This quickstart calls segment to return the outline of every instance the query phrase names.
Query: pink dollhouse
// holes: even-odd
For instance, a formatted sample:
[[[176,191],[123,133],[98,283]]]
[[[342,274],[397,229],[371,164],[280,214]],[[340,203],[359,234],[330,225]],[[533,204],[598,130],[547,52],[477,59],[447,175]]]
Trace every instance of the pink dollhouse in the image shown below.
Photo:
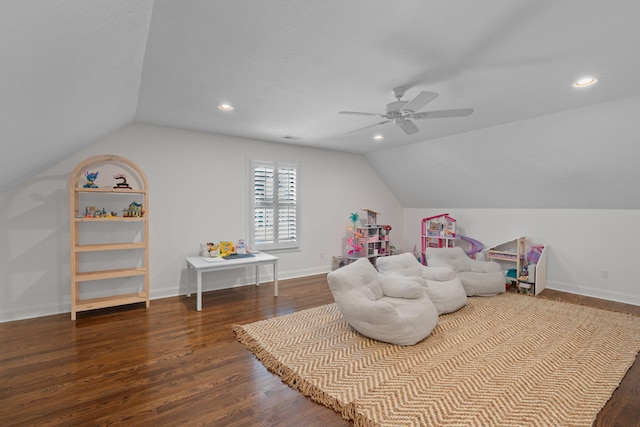
[[[456,220],[447,213],[442,214],[422,219],[422,230],[421,234],[422,246],[422,252],[423,264],[424,262],[424,253],[427,247],[436,248],[453,247],[456,239],[457,239],[456,228]]]

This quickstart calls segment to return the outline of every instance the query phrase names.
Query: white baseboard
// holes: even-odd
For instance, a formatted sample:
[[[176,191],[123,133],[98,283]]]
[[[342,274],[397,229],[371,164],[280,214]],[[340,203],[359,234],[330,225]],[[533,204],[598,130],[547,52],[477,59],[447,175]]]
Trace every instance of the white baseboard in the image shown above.
[[[0,323],[14,321],[60,314],[63,313],[70,313],[70,303],[62,304],[57,302],[50,304],[41,304],[36,306],[12,308],[0,310]]]
[[[59,314],[64,313],[70,313],[70,302],[63,303],[44,304],[31,307],[22,307],[0,310],[0,323]],[[249,277],[241,282],[231,279],[216,281],[214,286],[208,285],[204,287],[203,291],[209,291],[239,287],[255,285],[255,279],[249,275]],[[279,272],[279,280],[283,280],[320,274],[324,274],[330,271],[330,267],[323,267],[321,268],[315,268],[295,270],[284,272]],[[154,289],[152,284],[150,291],[150,299],[154,300],[182,295],[186,295],[186,287],[182,285],[178,288],[174,287],[158,289]],[[269,272],[269,268],[264,272],[260,272],[260,282],[271,282],[273,279],[273,274]],[[191,283],[191,291],[195,298],[195,283]]]
[[[251,273],[239,280],[239,276],[219,274],[213,284],[208,278],[203,277],[203,292],[249,286],[255,286],[255,279]],[[329,272],[331,268],[327,267],[314,268],[294,270],[282,272],[278,272],[278,280],[284,280],[321,274],[325,274]],[[155,289],[151,288],[150,299],[157,299],[185,295],[187,291],[185,282],[181,284],[179,289],[173,288]],[[260,282],[263,283],[273,281],[273,276],[271,268],[266,268],[260,275]],[[192,281],[190,291],[195,295],[195,278],[191,277]]]
[[[280,274],[279,280],[283,280],[301,277],[303,277],[321,274],[325,274],[330,272],[330,265],[325,267],[321,267],[311,268],[306,269],[294,270]]]
[[[640,296],[604,289],[598,289],[574,284],[552,281],[547,281],[547,288],[554,290],[575,294],[602,299],[612,301],[640,306]]]

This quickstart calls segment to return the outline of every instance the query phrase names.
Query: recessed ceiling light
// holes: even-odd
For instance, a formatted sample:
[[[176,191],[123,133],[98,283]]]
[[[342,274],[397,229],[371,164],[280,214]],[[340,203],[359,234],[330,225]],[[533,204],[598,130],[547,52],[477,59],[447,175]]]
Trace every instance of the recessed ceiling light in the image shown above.
[[[384,136],[380,134],[377,134],[373,136],[373,139],[376,140],[383,140],[384,138]]]
[[[228,104],[219,104],[217,108],[223,111],[230,111],[234,109],[234,107]]]
[[[573,83],[573,87],[580,88],[586,87],[590,86],[594,84],[598,81],[598,79],[594,77],[586,77],[580,79]]]

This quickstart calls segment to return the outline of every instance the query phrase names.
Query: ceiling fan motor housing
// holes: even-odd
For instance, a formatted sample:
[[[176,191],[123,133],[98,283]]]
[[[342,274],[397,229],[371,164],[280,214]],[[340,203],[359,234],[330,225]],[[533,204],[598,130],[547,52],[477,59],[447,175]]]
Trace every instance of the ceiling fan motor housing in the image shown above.
[[[398,101],[387,104],[385,110],[387,114],[388,115],[392,117],[401,116],[402,114],[401,109],[409,102],[407,101]]]
[[[392,122],[401,128],[404,133],[408,135],[412,135],[419,132],[419,128],[415,125],[411,119],[419,119],[453,117],[460,117],[470,115],[474,110],[470,108],[453,110],[444,110],[416,113],[431,101],[438,97],[438,93],[427,91],[422,91],[410,101],[402,101],[401,98],[404,94],[404,88],[397,88],[392,91],[397,100],[386,105],[384,114],[378,113],[346,111],[341,111],[340,114],[348,114],[364,116],[372,116],[384,118],[385,120],[348,133],[352,133]]]

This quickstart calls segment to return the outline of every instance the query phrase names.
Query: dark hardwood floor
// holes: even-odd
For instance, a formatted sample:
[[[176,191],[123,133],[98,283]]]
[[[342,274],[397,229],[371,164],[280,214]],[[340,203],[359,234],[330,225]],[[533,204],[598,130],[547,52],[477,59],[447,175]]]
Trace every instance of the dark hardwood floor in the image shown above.
[[[183,296],[151,301],[150,310],[138,305],[81,313],[75,323],[65,314],[0,324],[0,426],[62,425],[67,426],[107,425],[272,426],[348,426],[337,413],[315,403],[292,390],[264,368],[247,349],[236,341],[230,326],[268,318],[332,302],[325,275],[280,281],[280,296],[274,299],[271,283],[204,293],[202,312],[195,312],[196,299]],[[621,385],[599,415],[596,426],[638,426],[640,418],[640,363],[637,358]],[[544,297],[640,314],[640,307],[586,298],[547,290]]]

